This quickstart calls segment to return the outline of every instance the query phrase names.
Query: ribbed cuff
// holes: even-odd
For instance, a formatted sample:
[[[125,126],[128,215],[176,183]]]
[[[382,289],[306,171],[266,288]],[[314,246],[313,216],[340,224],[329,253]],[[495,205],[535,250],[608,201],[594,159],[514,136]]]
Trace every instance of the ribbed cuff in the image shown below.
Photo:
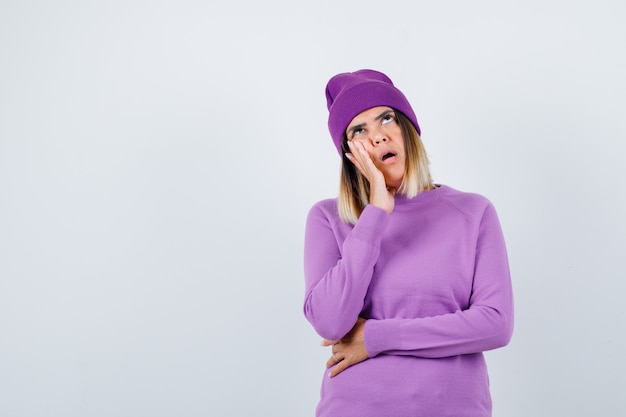
[[[365,347],[369,357],[374,357],[383,352],[391,349],[390,344],[394,337],[394,331],[391,325],[389,327],[389,320],[372,320],[366,320],[364,332]]]
[[[387,226],[390,220],[390,216],[381,208],[368,204],[364,209],[356,224],[353,229],[352,234],[353,237],[363,240],[376,242],[380,240],[383,232]]]

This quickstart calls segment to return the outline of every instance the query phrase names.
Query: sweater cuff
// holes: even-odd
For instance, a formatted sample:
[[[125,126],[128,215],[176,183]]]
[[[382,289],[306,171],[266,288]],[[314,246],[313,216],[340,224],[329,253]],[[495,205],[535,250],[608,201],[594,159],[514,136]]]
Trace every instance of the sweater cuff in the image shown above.
[[[368,204],[362,212],[352,232],[352,236],[361,240],[372,241],[378,241],[381,237],[390,220],[390,216],[381,208]]]
[[[390,350],[389,342],[393,340],[394,337],[398,337],[394,333],[393,326],[385,325],[385,321],[390,322],[387,320],[379,320],[371,319],[366,321],[365,325],[364,334],[365,347],[369,357],[372,358],[387,350]]]

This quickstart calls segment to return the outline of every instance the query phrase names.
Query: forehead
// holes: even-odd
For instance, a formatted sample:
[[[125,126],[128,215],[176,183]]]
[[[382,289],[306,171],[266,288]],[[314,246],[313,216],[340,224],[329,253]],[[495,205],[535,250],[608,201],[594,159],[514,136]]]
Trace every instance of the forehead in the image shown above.
[[[369,109],[365,110],[354,117],[348,125],[348,129],[352,126],[369,122],[375,120],[379,116],[384,113],[388,111],[392,111],[393,109],[387,106],[376,106],[378,107],[373,107]]]

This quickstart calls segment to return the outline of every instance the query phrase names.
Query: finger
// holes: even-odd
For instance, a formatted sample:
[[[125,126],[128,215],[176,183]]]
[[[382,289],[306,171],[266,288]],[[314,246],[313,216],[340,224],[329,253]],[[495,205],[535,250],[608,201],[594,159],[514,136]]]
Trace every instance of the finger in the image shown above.
[[[377,179],[381,180],[384,178],[381,171],[377,168],[372,158],[361,143],[357,143],[353,145],[352,154],[354,158],[354,163],[359,171],[371,182]]]
[[[341,360],[332,356],[327,360],[326,367],[327,368],[331,368],[331,367],[336,365],[341,362]]]
[[[358,154],[356,149],[351,148],[351,152],[349,152],[345,154],[348,159],[361,171],[362,169],[362,155]]]
[[[352,154],[345,154],[348,158],[361,174],[363,175],[367,178],[368,177],[368,173],[359,159]]]
[[[355,143],[349,142],[351,153],[355,160],[357,162],[363,167],[368,166],[372,161],[370,156],[365,149],[361,143]]]
[[[327,364],[327,368],[332,366],[341,361],[343,359],[339,356],[339,352],[335,349],[336,344],[333,344],[331,348],[331,356],[328,360],[326,366]]]
[[[350,366],[346,360],[342,360],[335,365],[337,366],[332,367],[329,372],[329,377],[332,378],[336,376]]]
[[[358,143],[354,143],[352,149],[351,149],[353,154],[354,154],[365,163],[373,163],[372,159],[370,155],[366,150],[362,143],[356,142]]]
[[[336,344],[340,342],[338,341],[333,341],[325,339],[323,339],[320,344],[322,346],[329,346],[334,345]]]
[[[376,174],[381,173],[378,169],[374,164],[370,156],[365,149],[362,144],[356,143],[348,142],[351,152],[352,153],[346,153],[346,157],[352,162],[361,174],[365,176],[368,180],[372,180]]]

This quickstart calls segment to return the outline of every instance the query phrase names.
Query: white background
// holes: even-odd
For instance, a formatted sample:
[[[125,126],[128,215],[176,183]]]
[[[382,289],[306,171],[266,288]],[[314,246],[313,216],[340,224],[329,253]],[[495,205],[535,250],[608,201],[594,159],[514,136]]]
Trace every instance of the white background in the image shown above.
[[[488,354],[495,416],[626,416],[626,347],[624,297],[626,293],[626,173],[624,167],[626,128],[626,7],[622,1],[330,1],[300,2],[284,0],[252,1],[0,1],[0,6],[0,415],[8,417],[66,416],[312,416],[317,402],[323,366],[328,354],[303,316],[302,242],[306,212],[315,201],[337,195],[339,160],[326,129],[325,83],[334,73],[374,67],[388,74],[411,101],[419,120],[436,182],[486,195],[496,205],[507,240],[516,299],[516,330],[510,346]]]

